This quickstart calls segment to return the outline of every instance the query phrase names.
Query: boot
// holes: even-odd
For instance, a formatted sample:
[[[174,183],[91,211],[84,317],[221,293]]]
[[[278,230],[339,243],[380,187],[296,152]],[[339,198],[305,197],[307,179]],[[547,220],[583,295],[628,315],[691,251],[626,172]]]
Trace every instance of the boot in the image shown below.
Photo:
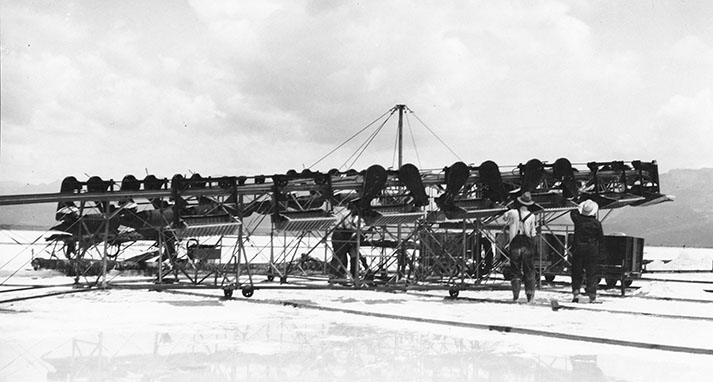
[[[513,294],[513,301],[517,301],[519,298],[520,289],[521,285],[520,280],[519,278],[514,278],[512,279],[511,280],[511,286]]]
[[[528,293],[526,294],[527,300],[528,304],[529,303],[533,302],[534,298],[534,293]]]
[[[589,302],[591,303],[595,302],[596,298],[596,295],[594,294],[590,294],[589,297]]]
[[[579,293],[578,291],[574,291],[573,293],[573,297],[572,302],[574,303],[578,303],[579,301]]]

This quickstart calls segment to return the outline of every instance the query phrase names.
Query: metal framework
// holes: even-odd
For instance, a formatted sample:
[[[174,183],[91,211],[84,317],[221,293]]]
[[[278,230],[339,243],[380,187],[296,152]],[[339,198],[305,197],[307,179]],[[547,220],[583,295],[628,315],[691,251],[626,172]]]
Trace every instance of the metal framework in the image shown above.
[[[150,283],[155,287],[176,288],[185,286],[219,288],[229,297],[236,288],[249,298],[256,289],[267,287],[334,288],[447,288],[452,295],[486,281],[509,260],[502,242],[503,223],[499,219],[521,192],[530,192],[535,202],[532,210],[538,217],[538,270],[546,277],[568,271],[568,226],[560,219],[584,199],[596,200],[603,212],[627,206],[648,206],[673,199],[661,193],[656,161],[611,161],[574,164],[562,157],[551,163],[533,159],[514,167],[500,167],[490,160],[475,166],[459,162],[438,170],[420,170],[411,164],[402,164],[402,152],[399,145],[399,169],[390,171],[377,164],[362,171],[292,171],[275,175],[205,177],[195,174],[188,178],[178,175],[164,180],[151,175],[140,180],[128,174],[121,182],[92,177],[82,182],[71,176],[64,179],[59,193],[0,196],[0,206],[36,203],[57,203],[56,224],[47,240],[60,246],[62,254],[75,270],[75,282],[81,275],[92,274],[103,287],[108,287],[107,273],[111,268],[148,270],[155,276]],[[126,247],[138,242],[149,243],[149,248],[129,257]],[[392,109],[399,112],[399,138],[404,104]]]
[[[151,179],[140,181],[137,189],[127,190],[126,182],[106,181],[106,189],[99,191],[90,188],[90,182],[76,182],[73,190],[52,194],[0,196],[0,205],[58,202],[56,234],[49,236],[49,240],[63,243],[63,253],[69,261],[80,262],[92,253],[101,253],[101,279],[105,286],[107,269],[116,266],[120,246],[136,241],[151,241],[155,248],[127,260],[133,263],[153,262],[157,266],[155,283],[172,285],[181,278],[193,285],[207,285],[224,289],[227,295],[239,287],[247,297],[253,293],[257,275],[273,281],[277,276],[282,287],[293,285],[335,287],[354,286],[466,288],[486,280],[508,257],[497,244],[502,225],[498,219],[520,191],[529,190],[536,202],[534,211],[538,217],[540,255],[546,255],[540,267],[543,274],[557,273],[551,270],[566,262],[567,234],[562,241],[556,222],[584,198],[597,199],[603,211],[626,206],[643,206],[668,200],[659,190],[656,162],[621,162],[590,163],[582,168],[572,167],[573,193],[568,195],[566,179],[559,179],[550,166],[542,162],[541,173],[534,182],[524,166],[498,171],[499,183],[483,177],[483,168],[492,167],[492,161],[476,167],[458,163],[439,171],[418,171],[416,181],[403,171],[387,171],[378,165],[358,173],[329,173],[309,172],[249,178],[233,177],[160,180],[160,187],[148,184]],[[335,263],[335,254],[345,246],[356,273],[344,272],[327,284],[330,267],[347,269],[346,264]],[[269,241],[261,248],[251,240],[262,236],[255,233],[255,224],[266,225],[269,217]],[[220,251],[226,248],[224,241],[234,241],[226,262]],[[345,239],[336,232],[348,231]],[[464,175],[459,182],[453,176]]]

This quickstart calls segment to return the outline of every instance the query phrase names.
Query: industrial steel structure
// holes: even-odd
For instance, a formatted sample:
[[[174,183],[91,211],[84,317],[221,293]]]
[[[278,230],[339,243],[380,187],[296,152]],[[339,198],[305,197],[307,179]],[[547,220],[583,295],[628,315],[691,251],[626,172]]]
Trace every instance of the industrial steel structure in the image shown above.
[[[522,192],[530,192],[536,204],[532,208],[538,219],[538,270],[547,280],[568,272],[569,221],[563,217],[583,200],[592,199],[598,202],[602,219],[609,211],[627,206],[641,207],[672,200],[660,190],[658,167],[656,161],[602,161],[574,164],[564,157],[550,162],[533,158],[516,166],[504,167],[488,160],[474,166],[458,161],[438,170],[420,169],[402,160],[403,113],[411,111],[403,104],[389,110],[398,116],[398,168],[387,169],[377,163],[361,171],[335,169],[323,172],[310,169],[271,175],[204,177],[198,174],[168,178],[126,176],[120,181],[91,177],[84,182],[72,177],[65,178],[58,193],[0,196],[0,206],[35,203],[57,203],[56,222],[47,238],[54,259],[37,259],[38,267],[42,261],[59,261],[66,264],[75,280],[92,273],[96,284],[107,288],[113,284],[107,277],[109,269],[148,269],[152,278],[138,287],[165,288],[221,288],[228,297],[238,288],[248,298],[259,288],[333,288],[446,289],[454,297],[460,290],[476,287],[496,274],[507,274],[508,251],[500,236],[504,227],[500,217]],[[626,239],[627,255],[616,253],[601,261],[610,283],[620,280],[622,287],[641,270],[640,241]],[[129,256],[128,247],[137,242],[150,243],[144,250]]]

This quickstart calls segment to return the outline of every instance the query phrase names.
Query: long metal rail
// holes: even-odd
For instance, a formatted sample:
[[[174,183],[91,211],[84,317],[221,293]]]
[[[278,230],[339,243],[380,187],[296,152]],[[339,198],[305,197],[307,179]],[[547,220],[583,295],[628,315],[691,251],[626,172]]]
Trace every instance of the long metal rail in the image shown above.
[[[270,175],[189,179],[176,176],[172,179],[133,180],[130,188],[121,182],[101,181],[103,191],[97,192],[96,183],[74,181],[72,191],[46,194],[0,195],[0,206],[42,203],[79,204],[77,222],[94,222],[94,228],[67,228],[80,241],[83,235],[90,235],[98,244],[103,242],[106,252],[114,217],[123,211],[123,203],[114,213],[107,202],[133,200],[142,203],[158,200],[172,208],[169,215],[156,205],[140,212],[157,212],[155,221],[141,223],[135,230],[152,230],[162,252],[167,240],[181,240],[192,234],[206,234],[208,226],[214,233],[238,230],[239,237],[243,232],[243,212],[272,216],[272,233],[286,230],[277,223],[286,223],[293,231],[319,229],[325,236],[317,245],[329,246],[325,238],[333,232],[337,223],[335,207],[339,208],[341,215],[357,218],[357,259],[362,256],[360,238],[366,229],[377,229],[383,238],[392,237],[395,244],[392,252],[381,256],[379,271],[387,272],[387,268],[408,260],[409,269],[405,276],[412,282],[426,281],[437,287],[460,285],[464,287],[478,284],[472,280],[490,272],[492,267],[481,271],[480,249],[484,242],[490,243],[495,237],[491,220],[506,210],[506,200],[490,201],[486,195],[492,185],[488,179],[481,179],[481,167],[468,166],[459,161],[449,169],[457,168],[459,187],[447,169],[414,171],[426,194],[418,206],[410,205],[408,210],[389,215],[389,209],[409,199],[412,191],[399,171],[381,169],[382,182],[376,189],[368,183],[369,169],[360,173],[354,171],[321,173],[309,171]],[[666,196],[659,194],[657,164],[618,161],[571,166],[569,180],[575,182],[580,192],[605,193],[612,209],[637,202],[662,201]],[[526,184],[543,197],[539,224],[546,225],[548,220],[576,207],[575,203],[562,196],[562,183],[552,166],[540,162],[538,184]],[[250,265],[241,238],[232,260],[220,272],[221,283],[227,295],[244,285],[241,281],[247,272],[249,290],[242,290],[247,298],[254,290]],[[430,250],[428,262],[415,265],[417,246],[424,238],[414,232],[420,229],[437,242],[450,238],[433,236],[457,230],[461,232],[459,249],[440,244]],[[511,192],[520,189],[527,183],[525,166],[497,169],[499,186]],[[268,279],[273,271],[285,270],[279,275],[281,282],[285,280],[298,251],[297,247],[286,249],[280,254],[273,254],[271,246]],[[315,212],[301,210],[302,206],[295,195],[309,196],[318,194],[323,202],[317,208],[325,215],[307,217],[308,224],[290,221],[290,213]],[[223,209],[220,216],[207,212],[202,215],[183,215],[184,209],[202,207],[201,200],[206,198]],[[440,195],[451,198],[454,209],[449,212],[439,202]],[[181,217],[196,219],[196,226],[181,227]],[[352,281],[356,288],[369,281],[356,276]],[[477,262],[475,274],[466,274],[470,262]],[[227,221],[202,223],[215,217],[226,217]],[[402,280],[403,274],[396,273],[390,280],[397,282]],[[158,282],[162,282],[163,271],[159,260]],[[274,261],[290,262],[281,267],[275,266]],[[173,266],[175,276],[185,272]],[[446,255],[434,253],[448,248]],[[106,254],[101,261],[105,271]],[[86,245],[96,245],[89,242],[80,242]]]
[[[278,301],[253,299],[251,300],[240,300],[249,303],[289,306],[296,308],[351,314],[371,317],[433,324],[464,328],[493,331],[569,340],[647,349],[694,354],[713,355],[713,349],[682,346],[648,342],[624,340],[604,337],[580,335],[553,331],[502,325],[456,321],[376,312],[363,311],[352,309],[337,308],[296,301]],[[172,293],[182,293],[213,298],[214,296],[198,293],[173,291]]]
[[[274,192],[276,185],[268,175],[264,183],[238,185],[236,177],[212,178],[205,178],[201,180],[209,183],[208,187],[202,188],[175,189],[168,187],[170,180],[166,179],[161,180],[167,187],[157,190],[142,190],[132,191],[112,190],[101,192],[46,193],[10,195],[0,195],[0,206],[28,204],[93,201],[115,201],[133,198],[140,199],[167,198],[178,194],[185,197],[242,195],[262,195]],[[347,176],[331,176],[330,188],[335,191],[356,190],[364,186],[360,175],[349,175]],[[288,182],[279,189],[283,192],[311,191],[316,187],[311,181],[304,181],[313,178],[303,177],[287,178]],[[424,187],[438,187],[445,188],[446,178],[444,171],[421,171]],[[597,171],[597,177],[604,178],[634,177],[638,174],[637,170],[631,169],[622,171]],[[501,176],[504,183],[519,183],[522,176],[514,171],[501,172]],[[590,181],[594,174],[588,169],[578,169],[574,174],[574,179],[580,181]],[[402,185],[396,174],[392,172],[387,179],[386,187],[396,187]],[[466,184],[474,184],[481,181],[476,172],[472,171]],[[235,185],[230,187],[219,187],[217,182],[223,182],[227,180]],[[190,179],[183,179],[182,184],[190,184]],[[108,181],[116,185],[122,182]]]

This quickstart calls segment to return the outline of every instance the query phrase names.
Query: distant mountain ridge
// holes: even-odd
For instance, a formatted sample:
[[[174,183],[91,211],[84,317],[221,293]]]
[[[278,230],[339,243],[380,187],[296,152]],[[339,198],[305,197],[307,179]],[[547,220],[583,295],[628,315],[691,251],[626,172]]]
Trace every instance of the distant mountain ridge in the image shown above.
[[[675,201],[647,207],[626,207],[612,211],[603,222],[605,233],[624,233],[628,235],[644,238],[647,245],[666,246],[713,247],[713,201],[709,194],[713,189],[713,168],[692,170],[686,169],[673,170],[660,175],[662,193],[675,196]],[[11,206],[0,207],[0,226],[8,228],[47,229],[55,224],[54,215],[56,204],[46,204]],[[43,193],[51,193],[59,191],[60,181],[47,184],[33,185],[8,182],[0,182],[0,195]]]
[[[0,227],[4,228],[27,229],[45,230],[57,224],[54,219],[56,208],[56,203],[45,203],[43,204],[17,205],[7,206],[0,206]],[[59,181],[47,184],[32,185],[13,182],[0,181],[0,195],[34,194],[37,193],[55,193],[59,191],[61,183]]]
[[[670,171],[660,175],[661,192],[675,197],[675,201],[647,207],[626,207],[615,211],[602,223],[606,232],[622,232],[632,236],[643,237],[647,245],[670,246],[713,247],[713,202],[709,194],[713,188],[713,167],[695,170],[682,169]]]

